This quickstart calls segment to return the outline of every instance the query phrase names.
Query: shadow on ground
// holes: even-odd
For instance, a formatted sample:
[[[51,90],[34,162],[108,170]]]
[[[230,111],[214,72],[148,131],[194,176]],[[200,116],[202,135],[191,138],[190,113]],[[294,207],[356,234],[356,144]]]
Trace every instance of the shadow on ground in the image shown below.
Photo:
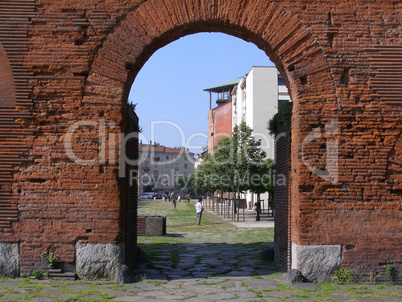
[[[241,276],[265,276],[280,272],[280,269],[272,262],[265,262],[261,261],[261,256],[264,250],[272,247],[272,243],[260,242],[245,244],[209,243],[182,243],[178,244],[144,243],[138,245],[148,255],[149,263],[140,264],[134,272],[139,279],[158,280],[170,280],[188,278],[201,278]]]

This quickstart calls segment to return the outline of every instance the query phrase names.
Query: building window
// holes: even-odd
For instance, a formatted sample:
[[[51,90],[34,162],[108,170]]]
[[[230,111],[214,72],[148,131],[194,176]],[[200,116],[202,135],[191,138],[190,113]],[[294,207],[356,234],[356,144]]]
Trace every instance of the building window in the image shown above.
[[[169,159],[169,157],[170,156],[166,155],[166,159]]]
[[[169,164],[165,164],[165,168],[169,168]]]
[[[179,166],[178,168],[178,163],[175,163],[175,170],[178,170]]]
[[[184,164],[184,169],[187,169],[188,168],[188,164]]]

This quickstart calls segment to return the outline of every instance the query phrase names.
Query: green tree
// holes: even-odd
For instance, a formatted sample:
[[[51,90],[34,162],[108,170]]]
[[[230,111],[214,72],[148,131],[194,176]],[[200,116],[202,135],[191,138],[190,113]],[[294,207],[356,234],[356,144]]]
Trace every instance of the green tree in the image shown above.
[[[218,189],[217,183],[215,183],[211,180],[215,172],[215,167],[213,166],[213,162],[210,154],[206,154],[206,155],[203,161],[200,165],[195,171],[193,175],[194,179],[193,184],[194,188],[197,189],[197,194],[208,194],[212,193]]]
[[[269,176],[269,166],[265,160],[266,154],[261,148],[261,141],[255,139],[252,135],[252,130],[244,121],[240,125],[236,125],[233,130],[232,137],[227,137],[220,140],[212,155],[207,155],[204,160],[195,173],[195,187],[204,192],[213,192],[220,189],[224,192],[236,192],[238,196],[242,191],[250,190],[257,193],[267,192],[267,188],[263,179]]]
[[[194,182],[194,176],[192,175],[188,176],[188,177],[180,175],[177,180],[176,183],[176,189],[181,191],[186,192],[192,193],[194,188],[193,184]]]
[[[235,191],[239,193],[246,190],[257,191],[262,189],[262,176],[265,172],[265,161],[266,153],[261,148],[261,140],[256,140],[253,136],[253,131],[244,121],[240,125],[236,125],[233,130],[232,143],[235,154],[234,161],[234,168],[235,172],[234,183]]]

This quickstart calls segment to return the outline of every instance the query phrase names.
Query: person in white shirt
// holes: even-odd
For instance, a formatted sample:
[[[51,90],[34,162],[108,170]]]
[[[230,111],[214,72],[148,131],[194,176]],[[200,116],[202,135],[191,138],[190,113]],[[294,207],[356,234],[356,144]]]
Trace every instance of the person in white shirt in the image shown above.
[[[202,203],[202,196],[200,196],[197,203],[196,202],[195,209],[196,209],[198,225],[200,225],[202,214],[203,209],[202,205],[201,201]]]

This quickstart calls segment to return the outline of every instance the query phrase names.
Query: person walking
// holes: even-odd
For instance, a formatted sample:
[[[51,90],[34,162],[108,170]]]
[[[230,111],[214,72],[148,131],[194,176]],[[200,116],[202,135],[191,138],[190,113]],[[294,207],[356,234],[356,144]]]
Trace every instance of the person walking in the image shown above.
[[[202,206],[202,196],[200,196],[198,200],[198,201],[195,206],[197,217],[197,224],[200,225],[201,221],[202,213],[204,209]]]
[[[174,192],[172,192],[171,195],[171,200],[173,204],[174,209],[176,209],[176,197]]]
[[[191,194],[189,192],[187,196],[188,203],[189,203],[191,198]]]

